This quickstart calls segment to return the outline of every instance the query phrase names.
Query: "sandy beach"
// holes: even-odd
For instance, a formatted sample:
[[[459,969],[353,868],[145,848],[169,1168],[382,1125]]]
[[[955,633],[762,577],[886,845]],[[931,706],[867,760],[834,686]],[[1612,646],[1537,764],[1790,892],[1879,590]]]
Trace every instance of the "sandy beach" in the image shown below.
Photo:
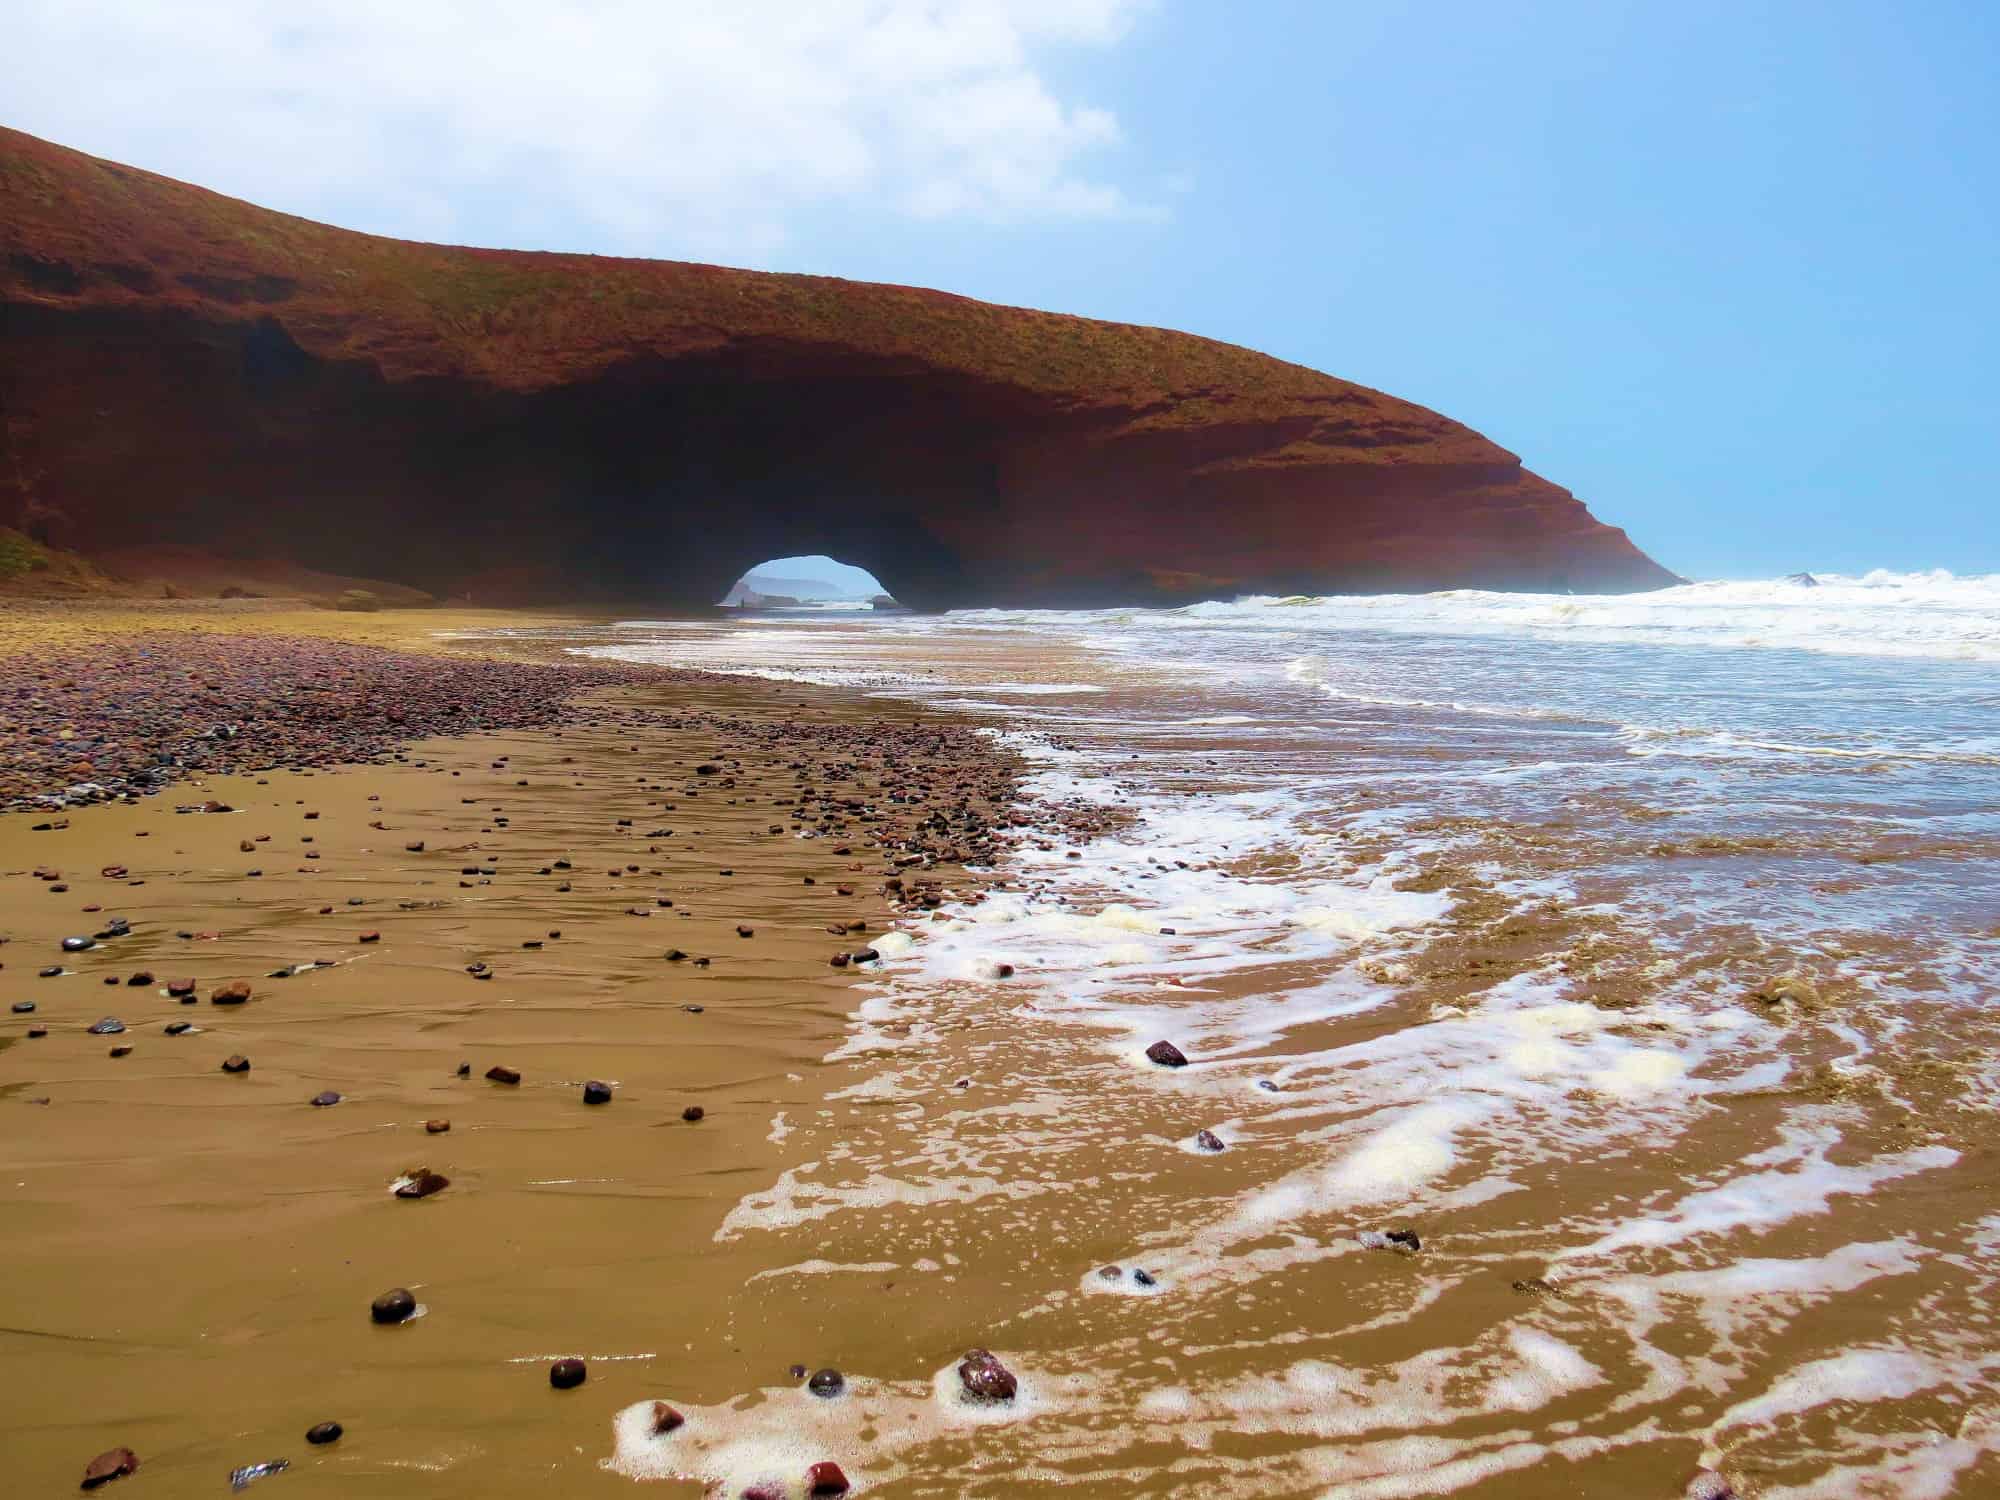
[[[1009,799],[1010,767],[962,729],[828,694],[668,673],[605,673],[618,685],[575,692],[556,727],[410,743],[365,766],[184,777],[139,800],[0,817],[6,1027],[0,1062],[8,1200],[0,1241],[10,1267],[3,1332],[13,1381],[0,1441],[22,1492],[63,1492],[101,1449],[130,1447],[150,1493],[205,1493],[241,1466],[287,1458],[286,1492],[462,1495],[528,1494],[598,1480],[613,1408],[664,1389],[712,1400],[855,1357],[807,1308],[743,1326],[740,1291],[762,1267],[754,1251],[713,1240],[736,1195],[780,1171],[772,1117],[813,1111],[861,963],[832,967],[939,900],[977,894],[956,861],[987,844],[984,821]],[[492,619],[207,610],[20,610],[6,616],[5,647],[54,668],[144,641],[362,640],[437,653],[436,633]],[[404,1286],[427,1312],[408,1326],[376,1326],[370,1300]],[[564,1355],[589,1356],[589,1382],[575,1394],[550,1389],[548,1365]],[[426,1168],[450,1186],[417,1201],[391,1189]],[[337,1444],[309,1447],[304,1432],[330,1420],[347,1429]],[[63,939],[110,931],[121,916],[130,930],[65,954]],[[234,981],[248,982],[248,1003],[218,1003]],[[609,1103],[586,1102],[591,1081],[610,1085]]]

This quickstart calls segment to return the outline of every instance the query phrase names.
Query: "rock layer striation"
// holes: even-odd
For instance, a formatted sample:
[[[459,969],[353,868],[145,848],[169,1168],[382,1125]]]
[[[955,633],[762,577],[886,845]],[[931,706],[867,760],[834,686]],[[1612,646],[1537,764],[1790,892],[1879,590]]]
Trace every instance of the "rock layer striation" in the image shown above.
[[[1239,594],[1485,587],[1609,591],[1662,587],[1674,579],[1575,499],[1472,430],[1412,403],[1249,350],[1177,332],[986,304],[936,291],[682,263],[429,245],[345,232],[0,129],[0,518],[43,541],[92,553],[169,544],[267,558],[494,603],[557,598],[709,605],[748,567],[773,556],[826,552],[871,570],[901,600],[922,607],[1177,603]]]

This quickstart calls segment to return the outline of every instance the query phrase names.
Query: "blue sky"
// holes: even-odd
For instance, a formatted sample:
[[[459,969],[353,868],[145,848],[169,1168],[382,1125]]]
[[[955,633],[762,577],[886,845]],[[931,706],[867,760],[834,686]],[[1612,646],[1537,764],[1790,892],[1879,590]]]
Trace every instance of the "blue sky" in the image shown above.
[[[1672,568],[1698,577],[1888,567],[2000,572],[2000,6],[1939,0],[1910,3],[1537,0],[1537,4],[1144,0],[741,0],[733,6],[606,0],[585,9],[506,0],[287,6],[216,0],[213,24],[190,28],[148,0],[24,0],[0,78],[6,123],[313,217],[408,237],[672,256],[948,287],[977,297],[1187,329],[1254,347],[1416,400],[1475,426],[1578,495]]]

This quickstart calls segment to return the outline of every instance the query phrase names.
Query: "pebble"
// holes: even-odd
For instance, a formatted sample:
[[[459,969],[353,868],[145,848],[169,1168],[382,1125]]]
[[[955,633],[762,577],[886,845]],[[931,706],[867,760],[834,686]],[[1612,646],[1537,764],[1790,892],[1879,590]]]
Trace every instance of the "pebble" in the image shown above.
[[[563,1390],[572,1389],[583,1384],[587,1377],[587,1368],[583,1360],[575,1358],[565,1358],[554,1361],[549,1370],[549,1381],[552,1387]]]
[[[61,943],[61,947],[64,952],[76,952],[88,950],[95,946],[95,940],[88,937],[74,936],[64,938]]]
[[[488,1080],[505,1085],[518,1085],[521,1081],[521,1075],[518,1070],[500,1065],[495,1065],[487,1070],[485,1076]]]
[[[699,1105],[690,1105],[682,1111],[682,1118],[685,1122],[692,1123],[701,1121],[705,1116],[705,1109]]]
[[[1136,1284],[1143,1287],[1152,1287],[1157,1285],[1157,1280],[1152,1273],[1144,1269],[1135,1269],[1133,1273],[1133,1279]]]
[[[113,1035],[121,1033],[126,1029],[125,1024],[120,1020],[114,1017],[105,1017],[94,1023],[87,1028],[90,1034],[99,1035]]]
[[[415,1315],[417,1303],[413,1293],[405,1288],[395,1288],[380,1295],[371,1302],[371,1318],[374,1323],[385,1325],[400,1324]]]
[[[184,1021],[168,1022],[163,1029],[165,1034],[169,1036],[177,1036],[185,1034],[192,1029],[192,1023]]]
[[[1179,1068],[1187,1065],[1187,1059],[1180,1049],[1170,1042],[1161,1039],[1150,1045],[1146,1050],[1145,1056],[1156,1065],[1169,1068]]]
[[[34,1012],[36,1008],[36,1002],[30,1001],[18,1001],[12,1003],[10,1007],[11,1011],[16,1014],[25,1014]]]
[[[813,1395],[825,1399],[829,1399],[839,1396],[845,1390],[845,1379],[839,1370],[828,1367],[821,1369],[812,1374],[808,1382],[808,1388]]]
[[[664,1401],[654,1401],[652,1409],[652,1432],[654,1436],[661,1436],[671,1432],[683,1425],[685,1419],[679,1411]]]
[[[413,1200],[428,1197],[448,1187],[450,1179],[445,1176],[427,1169],[408,1174],[408,1179],[395,1188],[394,1195],[400,1199]]]
[[[991,1403],[1006,1402],[1014,1399],[1018,1388],[1017,1379],[989,1349],[977,1348],[967,1352],[958,1367],[959,1379],[966,1394],[975,1400]]]
[[[1219,1153],[1225,1149],[1225,1144],[1212,1130],[1202,1129],[1196,1133],[1195,1142],[1198,1149],[1207,1153]]]
[[[212,1004],[223,1005],[237,1005],[246,1003],[252,996],[252,986],[248,981],[239,979],[226,982],[211,992],[210,1000]]]
[[[305,1435],[307,1443],[315,1445],[324,1445],[338,1441],[344,1430],[340,1423],[330,1421],[317,1424],[309,1429]]]
[[[86,1490],[94,1489],[112,1480],[130,1475],[139,1467],[139,1460],[130,1448],[118,1447],[99,1454],[87,1464],[80,1486]]]
[[[605,1104],[611,1101],[613,1091],[610,1084],[600,1081],[593,1080],[586,1082],[583,1088],[583,1101],[587,1104]]]
[[[120,1044],[109,1049],[109,1055],[114,1058],[120,1058],[130,1055],[133,1049],[130,1044]]]
[[[149,987],[155,984],[155,976],[149,971],[139,971],[131,975],[125,983],[130,987]]]
[[[449,1132],[451,1125],[449,1119],[427,1119],[424,1123],[424,1130],[430,1134],[440,1134]]]
[[[310,1104],[316,1107],[328,1107],[339,1104],[342,1100],[342,1095],[336,1091],[326,1090],[312,1097]]]
[[[235,1054],[224,1060],[221,1066],[221,1070],[228,1073],[247,1073],[250,1069],[250,1063],[248,1059],[240,1054]]]
[[[830,1461],[820,1461],[810,1466],[807,1473],[806,1485],[808,1497],[835,1497],[845,1495],[850,1487],[845,1474],[837,1463]]]

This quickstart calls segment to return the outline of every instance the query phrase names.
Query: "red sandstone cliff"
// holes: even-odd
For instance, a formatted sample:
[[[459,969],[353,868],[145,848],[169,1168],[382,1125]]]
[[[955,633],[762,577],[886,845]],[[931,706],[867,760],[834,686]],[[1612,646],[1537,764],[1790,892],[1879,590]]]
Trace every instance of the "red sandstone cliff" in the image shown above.
[[[874,570],[897,595],[928,605],[1175,602],[1218,595],[1458,587],[1644,589],[1674,581],[1618,532],[1475,432],[1414,404],[1240,348],[1179,333],[985,304],[933,291],[679,263],[431,246],[339,231],[0,129],[0,519],[85,551],[182,542],[454,592],[480,590],[705,604],[748,566],[774,555],[825,551]]]

